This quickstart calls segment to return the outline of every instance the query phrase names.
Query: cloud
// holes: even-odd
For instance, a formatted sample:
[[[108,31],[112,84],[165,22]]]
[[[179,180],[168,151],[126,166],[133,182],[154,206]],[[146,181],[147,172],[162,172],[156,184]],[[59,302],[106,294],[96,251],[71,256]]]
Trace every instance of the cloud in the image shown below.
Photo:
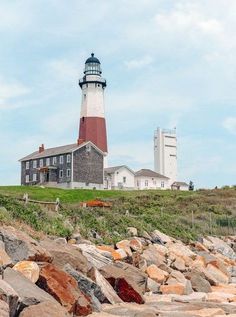
[[[145,56],[139,59],[134,59],[127,61],[124,62],[126,67],[129,69],[139,69],[149,65],[153,62],[153,58],[149,56]]]
[[[26,95],[30,93],[30,89],[24,85],[20,83],[16,82],[10,83],[6,83],[4,80],[0,79],[0,109],[2,110],[6,110],[20,108],[24,106],[24,104],[19,102],[20,99],[17,98],[19,98]]]
[[[236,134],[236,117],[229,117],[225,119],[222,124],[225,129],[229,132],[233,134]]]

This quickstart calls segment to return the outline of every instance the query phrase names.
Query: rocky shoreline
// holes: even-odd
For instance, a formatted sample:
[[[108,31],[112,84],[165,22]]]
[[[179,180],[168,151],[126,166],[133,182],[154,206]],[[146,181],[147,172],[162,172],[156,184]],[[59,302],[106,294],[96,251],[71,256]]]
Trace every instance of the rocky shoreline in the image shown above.
[[[89,241],[83,239],[79,233],[72,236],[70,240],[62,238],[46,238],[40,241],[35,240],[25,233],[12,227],[2,226],[0,230],[0,259],[1,269],[0,290],[0,316],[41,317],[84,316],[104,317],[121,316],[139,317],[170,316],[189,317],[200,316],[205,317],[236,316],[236,236],[231,236],[220,238],[208,236],[187,244],[166,235],[157,230],[151,233],[145,232],[141,234],[134,228],[128,228],[130,238],[121,241],[112,246],[102,245],[94,245]]]

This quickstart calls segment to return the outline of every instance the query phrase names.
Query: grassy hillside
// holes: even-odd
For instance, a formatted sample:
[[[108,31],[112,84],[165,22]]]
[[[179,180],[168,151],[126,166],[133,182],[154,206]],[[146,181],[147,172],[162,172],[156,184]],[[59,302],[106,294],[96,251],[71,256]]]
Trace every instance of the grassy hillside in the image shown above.
[[[86,237],[94,239],[92,232],[98,234],[95,240],[99,242],[111,243],[126,237],[126,231],[127,227],[132,226],[136,227],[140,232],[158,229],[168,234],[185,240],[194,239],[203,234],[214,234],[219,235],[236,233],[236,189],[230,189],[207,191],[186,192],[168,191],[132,191],[128,192],[116,191],[62,190],[31,187],[0,187],[0,205],[8,210],[0,209],[0,221],[3,223],[23,223],[28,225],[36,231],[52,235],[69,236],[73,231],[79,228],[82,234]],[[45,210],[37,205],[30,204],[26,207],[20,202],[14,199],[16,197],[21,197],[26,190],[29,194],[30,198],[38,200],[54,201],[58,196],[63,204],[59,214]],[[111,209],[88,209],[79,207],[79,202],[95,198],[99,198],[111,201],[113,205]]]

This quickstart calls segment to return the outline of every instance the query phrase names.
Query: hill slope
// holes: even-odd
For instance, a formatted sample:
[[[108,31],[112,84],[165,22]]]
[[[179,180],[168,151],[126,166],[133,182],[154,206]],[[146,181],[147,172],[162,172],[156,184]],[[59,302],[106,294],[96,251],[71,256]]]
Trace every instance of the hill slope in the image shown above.
[[[235,233],[236,225],[236,189],[231,189],[208,191],[185,192],[169,191],[132,191],[128,192],[118,191],[99,191],[77,190],[46,189],[34,187],[19,187],[0,187],[0,206],[5,207],[0,209],[0,222],[15,225],[26,224],[36,231],[52,235],[69,236],[75,230],[79,230],[85,236],[100,242],[109,243],[124,239],[127,234],[127,227],[136,227],[140,233],[145,231],[149,232],[158,229],[167,234],[186,241],[203,234],[211,234],[222,235]],[[39,200],[54,201],[58,196],[63,204],[59,214],[31,203],[25,206],[14,198],[21,198],[26,190],[29,194],[30,198]],[[79,202],[97,198],[112,201],[112,209],[96,208],[92,209],[79,207]]]

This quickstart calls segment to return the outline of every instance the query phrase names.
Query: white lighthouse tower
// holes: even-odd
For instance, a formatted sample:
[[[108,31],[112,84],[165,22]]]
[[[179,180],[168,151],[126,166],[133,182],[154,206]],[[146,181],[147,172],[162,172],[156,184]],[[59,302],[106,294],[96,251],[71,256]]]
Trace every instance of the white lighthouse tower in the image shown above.
[[[154,170],[159,173],[165,176],[170,178],[170,185],[177,181],[177,142],[176,129],[165,129],[157,128],[154,134]]]
[[[106,127],[104,105],[104,90],[106,86],[106,80],[100,76],[102,73],[100,61],[92,53],[90,57],[86,60],[85,65],[84,74],[83,78],[79,80],[79,84],[82,90],[82,98],[81,109],[80,122],[78,143],[86,141],[90,141],[94,143],[97,147],[107,154],[108,151],[107,146],[107,142]]]

